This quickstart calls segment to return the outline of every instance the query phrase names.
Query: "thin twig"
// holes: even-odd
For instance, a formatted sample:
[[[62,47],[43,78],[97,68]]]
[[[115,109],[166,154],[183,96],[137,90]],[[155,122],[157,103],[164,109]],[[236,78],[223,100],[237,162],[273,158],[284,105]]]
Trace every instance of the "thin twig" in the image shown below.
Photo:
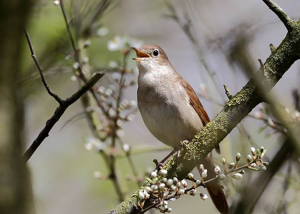
[[[30,37],[26,29],[24,29],[25,35],[30,49],[31,55],[39,71],[41,79],[49,95],[53,97],[58,103],[62,105],[63,104],[63,100],[57,95],[52,91],[50,87],[46,81],[45,77],[44,79],[43,71],[35,54]]]
[[[263,0],[263,1],[269,8],[271,10],[275,13],[285,26],[286,27],[288,31],[290,31],[294,29],[293,24],[294,21],[281,9],[278,5],[271,0]]]
[[[56,109],[52,117],[48,120],[47,121],[45,126],[38,136],[33,142],[29,148],[25,153],[23,157],[26,163],[44,140],[45,138],[49,136],[49,133],[53,127],[63,114],[67,108],[71,105],[76,101],[96,83],[104,74],[102,73],[95,73],[93,77],[84,85],[74,94],[70,97],[63,101]]]
[[[49,94],[53,97],[56,97],[56,99],[59,103],[60,104],[55,111],[52,117],[47,121],[45,126],[38,136],[33,142],[29,148],[25,153],[23,157],[26,163],[44,140],[45,138],[49,136],[50,131],[63,114],[67,108],[80,98],[83,94],[96,84],[96,82],[105,74],[101,73],[95,73],[95,75],[84,85],[75,93],[70,97],[65,100],[63,100],[56,95],[54,96],[52,95],[54,94],[50,89],[45,80],[43,75],[42,70],[38,62],[38,60],[34,52],[30,37],[26,30],[25,29],[25,33],[31,53],[36,64],[40,72],[41,78]],[[58,100],[57,98],[59,98],[59,102]]]
[[[121,145],[121,147],[126,156],[127,159],[132,170],[132,172],[135,178],[135,180],[139,188],[142,184],[142,183],[138,177],[138,175],[137,170],[131,157],[131,152],[129,151],[125,151],[123,147],[124,144],[121,139],[118,139],[118,140]],[[116,159],[116,156],[115,157]]]
[[[75,62],[77,62],[79,66],[78,65],[78,70],[80,78],[84,83],[87,83],[87,79],[83,72],[82,67],[80,61],[79,53],[77,48],[75,44],[75,41],[72,34],[68,20],[66,12],[64,5],[63,0],[60,0],[60,4],[62,12],[65,22],[68,33],[72,46],[73,49]],[[110,116],[101,103],[97,97],[92,87],[91,89],[89,89],[96,102],[98,106],[102,111],[103,113],[109,120]]]
[[[233,96],[231,94],[229,90],[229,89],[226,84],[222,85],[224,86],[225,93],[229,100],[232,99]]]
[[[261,59],[260,58],[258,59],[260,66],[261,71],[262,70],[264,76],[266,77],[267,74],[265,70],[264,65]]]

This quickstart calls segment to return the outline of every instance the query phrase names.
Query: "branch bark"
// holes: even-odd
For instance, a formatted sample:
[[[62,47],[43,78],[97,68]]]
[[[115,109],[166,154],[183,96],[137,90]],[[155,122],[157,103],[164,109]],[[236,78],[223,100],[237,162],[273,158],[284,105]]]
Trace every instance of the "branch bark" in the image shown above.
[[[56,109],[52,117],[48,120],[47,121],[45,126],[23,156],[25,162],[27,162],[38,148],[44,140],[45,138],[49,136],[49,133],[53,127],[60,118],[64,113],[67,108],[75,102],[84,94],[93,87],[96,83],[104,74],[105,73],[95,73],[93,77],[88,81],[75,93],[70,97],[64,100],[62,99],[51,90],[44,77],[42,69],[39,64],[38,60],[36,56],[31,42],[30,37],[26,30],[25,29],[25,33],[31,53],[34,60],[40,73],[42,81],[48,92],[59,104],[59,105]]]
[[[183,179],[190,171],[206,157],[208,153],[212,151],[231,131],[254,107],[263,101],[262,91],[253,78],[230,100],[229,100],[219,114],[209,123],[201,129],[200,133],[195,136],[193,140],[185,144],[182,147],[179,158],[173,158],[166,163],[164,167],[168,172],[167,177],[171,178],[175,176],[179,179]],[[271,1],[262,0],[269,6],[272,3],[271,9],[277,14],[286,26],[288,22],[288,33],[277,49],[270,55],[264,64],[264,73],[260,70],[257,71],[254,78],[260,80],[266,91],[270,91],[295,61],[299,59],[300,35],[300,21],[286,21],[291,19],[284,13],[284,11]],[[109,213],[142,213],[144,212],[137,207],[137,191],[114,209]],[[144,210],[151,205],[148,199],[144,206]],[[143,185],[146,186],[147,182]]]

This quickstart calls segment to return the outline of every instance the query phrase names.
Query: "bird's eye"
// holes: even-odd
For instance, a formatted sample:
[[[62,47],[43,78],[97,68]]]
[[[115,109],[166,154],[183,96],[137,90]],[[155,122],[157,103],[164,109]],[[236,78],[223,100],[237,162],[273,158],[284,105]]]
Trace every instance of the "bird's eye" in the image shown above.
[[[159,54],[159,52],[156,48],[153,52],[154,57],[155,56],[158,56]]]

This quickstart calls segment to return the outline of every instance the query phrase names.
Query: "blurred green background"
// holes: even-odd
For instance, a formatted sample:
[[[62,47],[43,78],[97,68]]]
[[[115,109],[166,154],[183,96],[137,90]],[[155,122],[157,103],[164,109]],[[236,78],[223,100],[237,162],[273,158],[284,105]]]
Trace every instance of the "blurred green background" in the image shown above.
[[[70,213],[74,214],[89,213],[106,213],[119,203],[111,182],[107,180],[99,180],[94,177],[94,172],[98,171],[104,175],[108,173],[102,158],[99,154],[85,149],[86,138],[93,135],[85,118],[68,125],[61,129],[67,121],[75,115],[85,110],[79,100],[69,108],[28,163],[30,170],[36,213],[51,214]],[[269,44],[279,45],[286,33],[284,26],[262,1],[247,1],[229,0],[225,1],[209,0],[171,1],[181,21],[185,25],[186,17],[190,17],[192,32],[198,43],[204,60],[215,74],[219,84],[226,84],[234,95],[249,79],[236,59],[246,53],[251,60],[251,66],[255,69],[259,68],[258,57],[264,62],[270,53]],[[107,47],[109,40],[118,35],[142,40],[144,44],[157,44],[164,49],[174,67],[193,87],[198,93],[202,90],[198,87],[201,83],[206,85],[212,98],[218,102],[222,101],[195,50],[195,46],[175,21],[167,16],[171,12],[163,1],[156,0],[150,1],[123,0],[113,1],[93,28],[105,27],[109,30],[107,35],[88,38],[92,45],[86,50],[90,66],[97,71],[108,68],[110,61],[120,62],[122,58],[119,51],[110,51]],[[60,8],[51,1],[41,0],[36,3],[31,11],[27,29],[30,34],[34,48],[43,68],[52,75],[46,75],[49,84],[54,91],[64,99],[78,90],[78,83],[71,80],[73,61],[64,59],[72,50]],[[25,103],[25,132],[27,148],[35,138],[58,104],[47,93],[40,80],[24,37],[24,48],[22,54],[22,93]],[[278,207],[284,201],[287,205],[287,213],[297,213],[300,199],[300,185],[291,185],[285,193],[282,188],[288,166],[284,166],[271,182],[255,209],[255,213],[278,213]],[[154,138],[144,124],[138,111],[134,120],[125,124],[123,141],[134,148],[139,147],[155,148],[163,145]],[[267,156],[271,160],[282,142],[280,135],[267,128],[264,132],[258,133],[259,128],[264,126],[263,122],[247,117],[242,123],[255,143],[268,149]],[[274,89],[282,104],[293,110],[294,106],[291,90],[299,87],[299,63],[295,63]],[[252,144],[235,129],[221,144],[222,156],[216,155],[217,163],[223,156],[229,161],[234,159],[237,152],[242,153],[244,158],[249,152]],[[198,197],[184,196],[179,201],[169,203],[175,213],[217,213],[210,200],[204,202]],[[224,183],[230,204],[236,202],[241,195],[248,194],[241,190],[261,172],[247,172],[242,180],[236,181],[228,178]],[[154,168],[153,159],[162,159],[169,151],[163,152],[150,152],[132,156],[141,177],[149,167]],[[65,1],[68,17],[76,19],[76,11],[72,10],[74,4],[82,14],[79,18],[85,19],[97,1],[89,0]],[[126,176],[131,173],[127,160],[123,158],[117,160],[117,169],[123,190],[129,195],[138,187],[132,182],[126,180]],[[296,0],[277,0],[276,2],[293,18],[299,17],[300,2]],[[211,119],[217,114],[221,107],[205,99],[201,100]],[[125,91],[124,98],[136,101],[137,85]],[[98,84],[106,86],[111,74],[109,71]],[[129,68],[135,69],[135,63],[129,59]],[[242,45],[242,49],[233,49],[239,45]],[[299,167],[291,172],[297,174]],[[251,113],[257,112],[258,108]]]

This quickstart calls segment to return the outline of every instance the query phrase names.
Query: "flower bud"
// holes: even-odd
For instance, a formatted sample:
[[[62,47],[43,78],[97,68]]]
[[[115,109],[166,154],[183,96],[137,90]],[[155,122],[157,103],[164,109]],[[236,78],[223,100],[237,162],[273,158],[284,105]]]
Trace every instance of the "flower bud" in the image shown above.
[[[140,200],[143,200],[144,198],[144,193],[140,190],[138,195]]]
[[[166,183],[167,182],[167,178],[163,178],[161,181],[161,182]]]
[[[191,196],[195,196],[197,192],[195,191],[197,190],[191,189],[193,190],[189,190],[191,191],[189,192]]]
[[[148,187],[145,187],[145,191],[148,193],[151,193],[153,191],[150,187],[146,186]]]
[[[184,189],[180,189],[178,193],[181,195],[182,195],[186,192],[185,191]]]
[[[150,177],[152,178],[156,178],[157,177],[157,173],[158,172],[155,171],[151,172]]]
[[[240,160],[241,156],[240,152],[239,154],[238,152],[236,155],[236,161],[238,162]]]
[[[226,162],[225,158],[222,158],[222,164],[225,165],[226,163]]]
[[[220,180],[224,180],[226,177],[226,175],[224,174],[220,174],[219,177]]]
[[[221,171],[220,167],[218,166],[216,166],[214,170],[215,174],[218,175],[219,175],[219,174]]]
[[[158,186],[156,185],[152,185],[151,187],[152,191],[154,191],[158,190]]]
[[[192,173],[188,173],[188,175],[189,179],[194,180],[194,175]]]
[[[172,179],[168,179],[166,183],[167,186],[169,187],[173,185],[173,180]]]
[[[182,180],[181,183],[184,188],[188,187],[187,186],[187,184],[186,180]]]
[[[235,174],[231,175],[231,177],[237,180],[241,179],[243,177],[242,174],[238,173],[233,173]]]
[[[251,147],[251,152],[254,157],[256,154],[256,149],[253,147]]]
[[[201,173],[201,177],[203,178],[206,178],[207,176],[207,169],[203,169],[205,170]]]
[[[232,162],[231,164],[230,162],[229,169],[233,169],[235,167],[235,163]]]
[[[177,184],[178,182],[178,180],[175,176],[173,179],[174,184]]]
[[[206,194],[202,193],[200,193],[200,195],[201,199],[205,201],[208,197]]]
[[[162,190],[160,191],[164,190],[165,186],[164,182],[163,184],[162,182],[159,186],[159,190]]]
[[[247,157],[247,161],[248,163],[252,162],[253,159],[251,155],[248,155]]]
[[[170,191],[174,191],[178,188],[176,186],[172,185],[171,185],[170,189],[172,190]]]
[[[162,168],[159,172],[160,175],[164,177],[165,175],[166,177],[167,171],[168,170],[163,169]]]
[[[200,180],[196,180],[196,184],[198,187],[201,183],[201,181]]]

